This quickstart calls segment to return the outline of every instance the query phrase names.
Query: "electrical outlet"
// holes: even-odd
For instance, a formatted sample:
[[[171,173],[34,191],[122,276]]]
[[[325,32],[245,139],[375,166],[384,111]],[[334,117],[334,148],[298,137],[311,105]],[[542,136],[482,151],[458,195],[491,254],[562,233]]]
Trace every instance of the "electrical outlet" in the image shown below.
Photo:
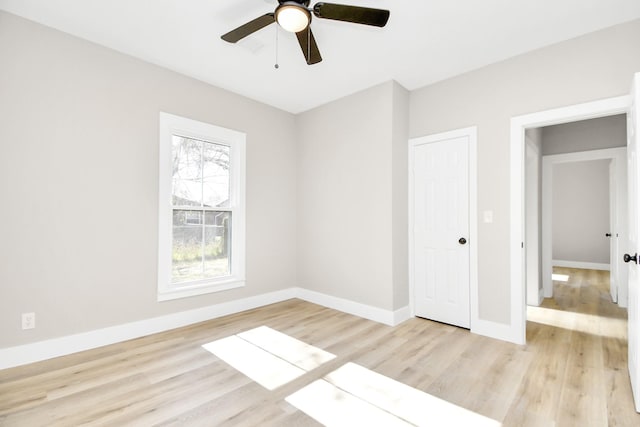
[[[31,329],[35,328],[35,313],[31,312],[33,313],[23,313],[22,316],[22,329],[24,330]]]

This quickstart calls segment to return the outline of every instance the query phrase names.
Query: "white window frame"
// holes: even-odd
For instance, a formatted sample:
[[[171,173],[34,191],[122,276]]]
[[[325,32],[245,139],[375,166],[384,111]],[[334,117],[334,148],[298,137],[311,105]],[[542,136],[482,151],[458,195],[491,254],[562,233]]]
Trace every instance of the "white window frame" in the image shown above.
[[[246,156],[246,134],[210,124],[166,113],[160,111],[159,120],[159,200],[158,233],[158,284],[157,293],[158,301],[163,301],[200,295],[241,287],[245,285],[245,178]],[[172,248],[173,242],[172,229],[173,208],[172,201],[172,137],[175,135],[186,137],[212,143],[226,145],[230,150],[230,193],[229,208],[221,208],[232,212],[231,229],[231,272],[229,276],[176,284],[172,284]]]

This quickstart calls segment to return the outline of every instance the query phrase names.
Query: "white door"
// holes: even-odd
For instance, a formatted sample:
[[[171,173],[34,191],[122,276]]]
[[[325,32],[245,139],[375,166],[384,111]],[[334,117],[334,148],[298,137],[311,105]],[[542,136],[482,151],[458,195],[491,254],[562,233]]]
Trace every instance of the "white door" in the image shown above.
[[[539,244],[539,170],[540,156],[527,136],[525,147],[526,147],[525,164],[525,240],[526,264],[526,300],[528,305],[536,306],[540,306],[540,267]]]
[[[615,160],[610,160],[609,165],[609,230],[606,237],[609,237],[610,255],[610,294],[613,302],[618,303],[618,269],[617,234],[618,230],[617,221],[617,214],[616,210],[618,202],[617,199],[617,189],[618,185],[617,180],[616,165]]]
[[[469,297],[470,289],[469,214],[469,137],[463,136],[436,140],[414,145],[413,151],[413,252],[414,307],[415,315],[466,328],[470,327],[470,308]]]
[[[628,264],[628,363],[636,410],[640,413],[640,356],[639,347],[640,335],[638,310],[640,306],[640,267],[637,263],[637,255],[640,251],[640,238],[638,234],[640,227],[639,207],[640,197],[638,193],[640,189],[640,171],[638,167],[638,154],[640,142],[640,135],[637,130],[640,123],[640,110],[637,105],[640,100],[640,73],[636,73],[632,86],[631,96],[632,100],[628,118],[628,178],[629,242],[628,252],[625,256],[625,260]]]

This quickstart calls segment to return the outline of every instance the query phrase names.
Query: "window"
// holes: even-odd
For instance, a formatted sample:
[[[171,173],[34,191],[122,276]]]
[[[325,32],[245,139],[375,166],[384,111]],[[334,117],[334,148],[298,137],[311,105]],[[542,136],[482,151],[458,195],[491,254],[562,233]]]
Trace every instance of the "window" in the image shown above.
[[[244,285],[244,204],[245,134],[235,131],[165,113],[160,113],[159,180],[159,251],[158,274],[158,300],[167,300],[230,289]]]

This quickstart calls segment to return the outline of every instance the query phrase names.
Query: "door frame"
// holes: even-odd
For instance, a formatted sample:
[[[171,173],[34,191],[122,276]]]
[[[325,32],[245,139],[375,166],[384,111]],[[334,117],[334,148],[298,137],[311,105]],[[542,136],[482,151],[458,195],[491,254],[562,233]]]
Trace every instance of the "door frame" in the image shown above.
[[[551,276],[553,265],[552,251],[553,239],[552,226],[553,228],[552,202],[553,180],[553,165],[598,160],[610,160],[610,167],[613,167],[616,179],[614,191],[610,192],[609,209],[612,214],[610,218],[610,224],[615,224],[609,231],[626,237],[627,231],[624,225],[626,217],[626,167],[620,167],[626,164],[626,146],[620,147],[568,153],[543,156],[542,212],[542,278],[544,297],[548,298],[553,296],[553,285]],[[611,280],[617,289],[616,296],[620,298],[620,307],[626,307],[626,292],[620,290],[619,277],[619,268],[621,261],[617,255],[620,251],[621,239],[613,236],[609,239],[616,239],[617,250],[610,251],[611,259],[608,267],[612,275]],[[608,173],[608,186],[611,190],[611,180]],[[593,267],[605,267],[597,265]],[[610,241],[607,246],[611,246]]]
[[[630,105],[630,95],[616,97],[512,117],[510,127],[510,257],[510,326],[504,337],[505,340],[519,344],[526,344],[526,303],[525,272],[524,229],[525,225],[524,212],[524,180],[525,129],[540,127],[627,113]]]
[[[409,304],[411,317],[415,317],[415,300],[414,293],[415,289],[414,276],[414,237],[413,233],[414,225],[414,169],[415,161],[414,148],[420,145],[462,137],[468,137],[469,161],[468,165],[469,212],[469,234],[468,238],[469,250],[469,285],[470,329],[473,333],[478,319],[478,267],[477,242],[478,238],[477,229],[478,214],[477,203],[477,126],[463,128],[409,139],[408,144],[408,231],[409,283]]]
[[[525,255],[527,260],[525,267],[526,301],[528,305],[540,306],[543,299],[543,293],[540,287],[542,283],[541,273],[542,269],[541,246],[542,242],[540,225],[542,216],[540,208],[542,201],[542,186],[539,182],[542,176],[542,158],[540,140],[537,144],[525,134],[525,212]],[[534,165],[530,165],[530,159],[534,159]]]

